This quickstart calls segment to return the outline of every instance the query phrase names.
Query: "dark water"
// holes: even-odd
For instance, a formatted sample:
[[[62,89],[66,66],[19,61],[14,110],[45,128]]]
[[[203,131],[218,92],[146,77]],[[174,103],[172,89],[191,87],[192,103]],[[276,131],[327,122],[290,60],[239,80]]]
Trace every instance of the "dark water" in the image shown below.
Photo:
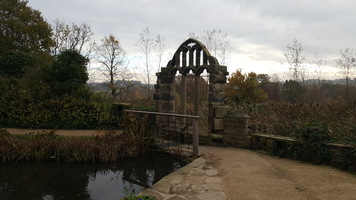
[[[55,200],[59,199],[78,200],[118,200],[126,196],[139,193],[159,180],[166,175],[174,171],[185,164],[166,155],[158,154],[130,159],[126,159],[116,163],[95,164],[33,163],[20,163],[0,164],[0,200]]]

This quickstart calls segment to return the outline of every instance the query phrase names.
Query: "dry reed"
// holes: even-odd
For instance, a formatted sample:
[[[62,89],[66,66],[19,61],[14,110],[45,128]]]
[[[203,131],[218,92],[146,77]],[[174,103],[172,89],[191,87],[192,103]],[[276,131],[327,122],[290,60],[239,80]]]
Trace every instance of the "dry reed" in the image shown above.
[[[0,137],[0,158],[2,162],[43,161],[72,162],[107,162],[116,161],[124,158],[137,156],[147,152],[149,145],[147,141],[139,137],[133,137],[129,134],[125,133],[117,134],[108,131],[105,135],[93,137],[63,137],[51,134],[46,135],[44,134],[26,135],[20,136],[7,135]]]

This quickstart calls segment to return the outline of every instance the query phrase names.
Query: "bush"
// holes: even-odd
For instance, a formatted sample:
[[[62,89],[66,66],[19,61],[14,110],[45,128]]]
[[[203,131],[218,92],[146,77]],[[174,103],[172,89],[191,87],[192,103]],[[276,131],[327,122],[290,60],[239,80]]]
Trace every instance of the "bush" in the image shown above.
[[[84,99],[67,96],[62,97],[62,99],[35,99],[27,95],[19,95],[18,98],[9,99],[9,97],[0,98],[0,127],[33,128],[64,129],[111,129],[119,127],[115,114],[112,110],[112,105],[102,100],[90,100],[88,101]]]
[[[300,129],[296,131],[295,136],[297,138],[297,142],[289,146],[287,149],[281,150],[280,154],[283,156],[290,157],[294,159],[306,161],[310,161],[318,164],[325,163],[330,159],[329,151],[326,144],[330,142],[330,136],[327,127],[321,124],[317,123],[307,123],[302,125]]]

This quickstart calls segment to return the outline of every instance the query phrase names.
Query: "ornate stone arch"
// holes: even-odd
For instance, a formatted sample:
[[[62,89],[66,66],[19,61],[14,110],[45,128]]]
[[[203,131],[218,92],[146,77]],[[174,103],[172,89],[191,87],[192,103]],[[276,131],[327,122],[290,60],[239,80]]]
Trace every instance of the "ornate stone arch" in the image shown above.
[[[206,69],[209,74],[209,116],[208,123],[210,129],[214,129],[214,108],[217,106],[222,106],[224,102],[225,98],[223,89],[223,85],[226,84],[226,77],[229,73],[227,71],[227,67],[220,65],[217,59],[211,55],[205,46],[199,41],[190,37],[178,47],[172,58],[168,63],[166,67],[162,67],[161,72],[157,73],[157,83],[155,86],[155,91],[154,98],[156,106],[156,110],[159,112],[175,113],[175,86],[174,88],[175,75],[178,70],[182,75],[182,88],[181,101],[182,107],[181,114],[186,114],[185,102],[186,94],[186,86],[185,79],[187,74],[192,71],[195,76],[195,94],[197,94],[194,100],[194,114],[199,115],[198,111],[199,101],[199,78],[202,72]]]

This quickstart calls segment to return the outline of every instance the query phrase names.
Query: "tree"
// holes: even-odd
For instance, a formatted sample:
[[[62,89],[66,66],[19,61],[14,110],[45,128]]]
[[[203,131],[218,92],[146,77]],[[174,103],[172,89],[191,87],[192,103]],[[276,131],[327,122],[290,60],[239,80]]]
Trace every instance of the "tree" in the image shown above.
[[[150,57],[151,51],[153,47],[153,39],[149,36],[150,32],[151,31],[147,28],[146,28],[142,30],[143,31],[139,34],[140,36],[137,45],[138,46],[139,46],[144,54],[145,58],[145,67],[147,79],[146,82],[147,80],[147,95],[148,99],[151,99],[150,84],[150,67],[151,69],[150,62]]]
[[[290,67],[291,74],[294,81],[298,81],[304,83],[304,82],[306,78],[306,71],[304,63],[306,60],[305,56],[303,54],[303,48],[302,43],[297,40],[298,39],[293,39],[293,43],[287,46],[286,51],[285,49],[284,55]]]
[[[158,60],[158,65],[157,65],[158,67],[157,72],[159,72],[161,67],[162,58],[166,49],[166,46],[164,42],[164,38],[160,35],[158,34],[155,40],[155,43],[154,48],[156,51],[157,56]]]
[[[132,78],[132,76],[129,72],[124,62],[125,60],[125,52],[120,43],[113,34],[108,36],[101,40],[101,45],[97,46],[95,51],[97,55],[97,60],[101,65],[99,70],[105,77],[105,85],[110,89],[112,97],[116,97],[132,86],[127,80]]]
[[[90,26],[84,23],[79,26],[73,23],[71,26],[62,21],[59,21],[59,19],[55,19],[53,27],[53,37],[54,45],[52,49],[52,54],[56,55],[62,51],[67,50],[75,50],[85,55],[85,57],[89,57],[89,56],[92,51],[94,47],[94,42],[90,43],[91,38],[94,34],[92,31]],[[84,53],[84,45],[88,44],[86,51]]]
[[[189,33],[189,37],[199,40],[204,44],[212,55],[213,56],[218,59],[221,65],[226,65],[227,63],[228,58],[230,49],[230,40],[227,33],[223,33],[221,29],[214,29],[210,30],[205,30],[203,35],[199,36],[198,36],[194,33]]]
[[[39,63],[38,58],[32,55],[32,54],[21,52],[12,51],[8,51],[5,55],[5,56],[0,59],[0,75],[7,77],[11,77],[20,78],[31,70],[35,68]]]
[[[87,95],[86,86],[86,82],[89,80],[86,66],[87,68],[88,59],[83,56],[78,52],[74,50],[65,50],[55,57],[53,65],[46,69],[46,76],[45,80],[49,85],[53,94],[57,96],[66,94],[71,95]]]
[[[149,28],[146,28],[142,30],[142,31],[139,35],[139,39],[136,45],[137,46],[141,49],[144,55],[145,61],[144,60],[145,66],[145,70],[146,78],[144,78],[146,82],[146,87],[147,99],[151,100],[154,91],[151,90],[151,84],[152,62],[153,58],[152,54],[153,52],[151,51],[156,51],[157,56],[158,60],[157,64],[158,66],[158,70],[160,69],[161,65],[162,58],[166,47],[164,43],[164,39],[161,35],[157,35],[157,38],[151,37]]]
[[[314,67],[314,71],[315,77],[317,81],[317,88],[319,91],[319,97],[322,101],[323,97],[323,92],[322,81],[322,77],[323,73],[322,66],[326,64],[326,61],[319,58],[318,59],[318,54],[316,51],[315,56],[316,60],[312,61],[311,63]]]
[[[267,94],[262,90],[260,86],[261,80],[266,81],[268,81],[268,76],[264,74],[262,75],[257,75],[256,73],[252,72],[248,73],[248,75],[243,75],[240,70],[237,70],[236,72],[232,74],[230,78],[228,79],[228,83],[226,84],[225,93],[226,97],[231,101],[238,103],[244,102],[249,103],[256,103],[265,101],[267,98]]]
[[[0,59],[9,51],[21,52],[35,54],[46,54],[50,52],[50,48],[53,44],[51,36],[51,28],[49,24],[45,21],[38,10],[35,10],[27,6],[28,1],[16,0],[2,0],[0,3]]]
[[[306,90],[304,87],[302,87],[300,83],[294,80],[286,80],[282,87],[282,91],[285,99],[289,102],[295,103],[302,99],[303,95],[305,94]]]
[[[29,70],[34,68],[43,63],[49,62],[50,56],[50,48],[53,44],[51,37],[51,27],[42,17],[40,12],[27,6],[28,1],[12,0],[2,0],[0,3],[0,74],[19,78]]]
[[[350,77],[354,69],[352,68],[356,67],[356,55],[353,49],[348,49],[348,48],[344,51],[340,50],[341,57],[336,60],[337,64],[337,65],[341,70],[345,77],[346,83],[346,99],[349,104],[349,83]]]

